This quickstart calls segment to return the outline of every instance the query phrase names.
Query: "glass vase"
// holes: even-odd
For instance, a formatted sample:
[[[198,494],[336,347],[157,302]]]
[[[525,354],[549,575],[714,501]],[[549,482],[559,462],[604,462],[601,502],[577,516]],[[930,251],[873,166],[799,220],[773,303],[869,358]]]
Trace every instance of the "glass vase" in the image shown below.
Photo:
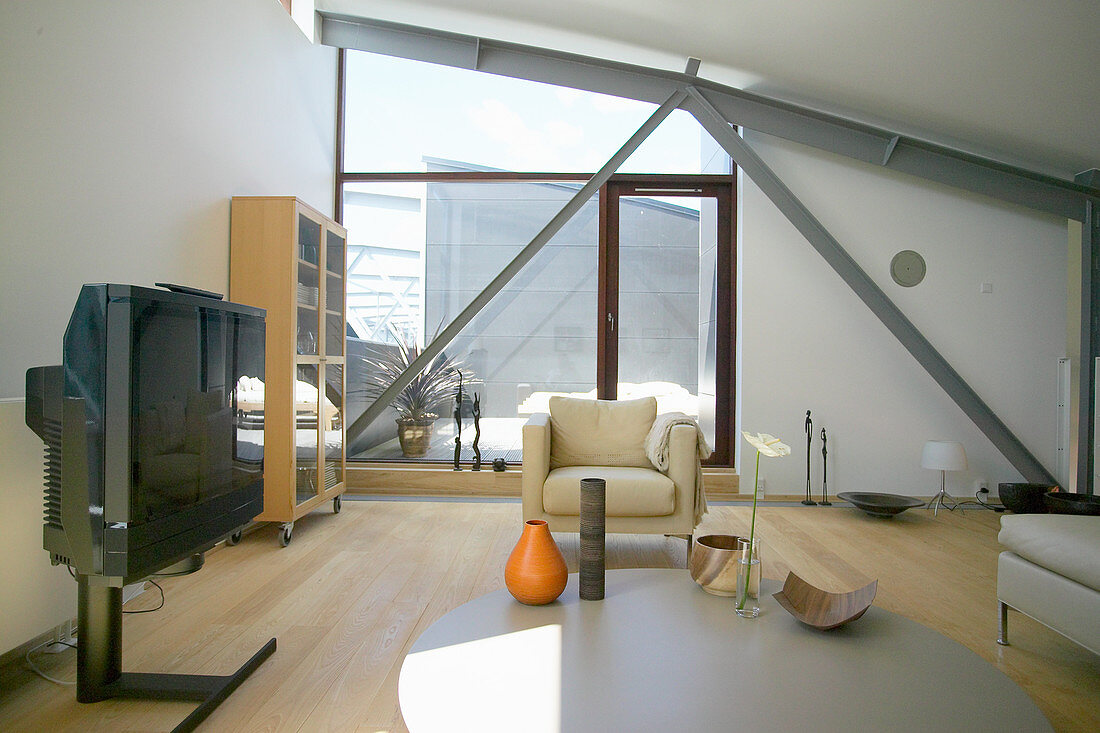
[[[738,541],[736,613],[743,618],[756,618],[759,614],[759,599],[761,570],[760,559],[760,540],[755,538],[751,541],[740,537]]]

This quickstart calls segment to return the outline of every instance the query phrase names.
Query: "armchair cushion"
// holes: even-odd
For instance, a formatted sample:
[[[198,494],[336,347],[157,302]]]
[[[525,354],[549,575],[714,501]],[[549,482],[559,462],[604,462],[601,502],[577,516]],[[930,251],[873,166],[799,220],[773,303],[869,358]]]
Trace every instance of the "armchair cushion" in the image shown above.
[[[645,440],[656,416],[656,399],[652,397],[622,401],[579,399],[555,396],[550,398],[551,438],[550,469],[572,466],[626,466],[653,470],[654,466],[645,455]]]
[[[551,470],[544,483],[542,499],[544,511],[557,515],[579,515],[580,505],[580,480],[586,478],[602,478],[606,481],[605,514],[609,517],[629,517],[666,516],[672,514],[675,508],[675,484],[669,477],[651,468],[625,467],[570,466]]]

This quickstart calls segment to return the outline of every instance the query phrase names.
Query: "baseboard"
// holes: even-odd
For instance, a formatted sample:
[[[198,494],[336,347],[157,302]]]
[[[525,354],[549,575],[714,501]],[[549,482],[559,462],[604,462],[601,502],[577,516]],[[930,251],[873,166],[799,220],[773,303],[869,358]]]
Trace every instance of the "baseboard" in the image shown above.
[[[5,669],[10,665],[21,664],[30,650],[49,641],[64,638],[61,629],[67,625],[74,635],[78,620],[74,616],[73,618],[39,635],[0,655],[0,670]]]
[[[348,493],[400,495],[510,497],[520,497],[521,473],[517,467],[501,472],[492,471],[491,465],[479,471],[471,471],[467,465],[461,472],[442,466],[410,466],[406,464],[372,464],[368,466],[348,465],[347,470]]]
[[[522,474],[519,467],[511,467],[501,473],[490,468],[477,471],[470,470],[467,464],[460,472],[441,465],[414,465],[395,463],[372,463],[347,466],[348,494],[412,496],[519,498],[521,493]],[[703,468],[707,499],[716,501],[735,500],[745,497],[738,493],[738,475],[729,468]]]

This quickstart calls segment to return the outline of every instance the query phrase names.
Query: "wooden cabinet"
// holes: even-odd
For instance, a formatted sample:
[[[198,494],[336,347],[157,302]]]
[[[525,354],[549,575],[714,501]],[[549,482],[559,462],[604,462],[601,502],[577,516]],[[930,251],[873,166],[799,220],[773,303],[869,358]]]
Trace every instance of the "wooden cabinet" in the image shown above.
[[[332,499],[334,512],[340,510],[340,497],[346,486],[345,426],[344,422],[346,341],[346,229],[293,197],[233,197],[231,215],[230,299],[267,309],[266,375],[249,389],[238,389],[239,418],[264,428],[264,512],[257,519],[284,523],[281,543],[289,543],[294,520]]]

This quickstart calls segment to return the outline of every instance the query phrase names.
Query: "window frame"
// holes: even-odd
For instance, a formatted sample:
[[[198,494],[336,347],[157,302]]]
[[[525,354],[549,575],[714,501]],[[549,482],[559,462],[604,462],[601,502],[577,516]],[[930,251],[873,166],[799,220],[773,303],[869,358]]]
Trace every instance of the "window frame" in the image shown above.
[[[617,252],[609,254],[608,242],[617,237],[617,210],[612,223],[610,199],[626,195],[646,196],[636,190],[645,186],[684,190],[661,191],[660,196],[697,196],[718,199],[717,293],[716,314],[717,323],[716,366],[715,443],[711,457],[703,464],[716,467],[734,467],[736,455],[736,404],[737,222],[738,182],[735,168],[730,174],[616,174],[599,190],[599,258],[597,332],[596,386],[598,398],[616,394],[615,371],[618,362],[609,349],[614,345],[605,326],[610,308],[618,309]],[[591,179],[593,173],[494,171],[370,172],[344,170],[346,92],[346,48],[338,49],[334,196],[334,219],[342,225],[345,184],[384,182],[542,182],[555,181],[584,183]],[[383,461],[446,465],[444,461],[394,458]],[[349,462],[374,463],[379,461],[349,457]]]

